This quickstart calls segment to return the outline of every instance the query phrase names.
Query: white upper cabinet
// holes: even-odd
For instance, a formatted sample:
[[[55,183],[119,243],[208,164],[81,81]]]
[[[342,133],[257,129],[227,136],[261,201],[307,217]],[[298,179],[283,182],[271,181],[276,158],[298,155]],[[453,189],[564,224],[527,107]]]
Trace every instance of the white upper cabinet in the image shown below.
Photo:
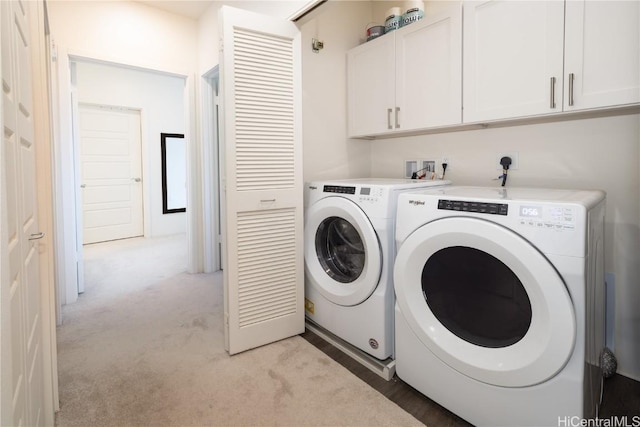
[[[550,113],[562,110],[563,40],[564,3],[560,1],[470,1],[464,3],[464,74],[463,118],[465,122],[473,122]]]
[[[577,1],[566,1],[564,111],[579,110],[638,103],[640,99],[640,1]]]
[[[460,2],[455,2],[443,8],[440,13],[425,16],[422,20],[354,48],[347,53],[348,70],[349,137],[371,136],[418,130],[461,123],[461,87],[462,15]]]
[[[395,125],[403,130],[408,130],[457,124],[461,124],[462,80],[462,17],[461,4],[457,3],[446,12],[430,17],[426,16],[423,20],[402,28],[396,32],[396,108],[398,108],[398,121]]]
[[[636,1],[551,0],[547,1],[470,1],[464,3],[463,76],[464,91],[463,108],[463,119],[466,123],[551,114],[567,111],[595,109],[640,103],[640,3]]]
[[[379,37],[347,52],[348,72],[348,128],[349,136],[363,136],[383,133],[392,130],[395,125],[393,121],[393,114],[395,110],[395,41],[393,35]]]

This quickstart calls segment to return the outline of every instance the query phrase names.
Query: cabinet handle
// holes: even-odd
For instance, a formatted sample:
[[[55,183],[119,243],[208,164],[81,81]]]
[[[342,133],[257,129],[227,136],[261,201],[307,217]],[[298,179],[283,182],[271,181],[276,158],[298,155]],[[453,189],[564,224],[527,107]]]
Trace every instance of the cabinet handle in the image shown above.
[[[391,118],[392,110],[390,107],[387,111],[388,115],[387,114],[388,122],[388,129],[392,129],[393,128],[391,122]]]
[[[43,232],[37,232],[39,233],[35,233],[31,234],[28,240],[30,240],[30,241],[42,239],[45,235],[45,233]]]
[[[550,106],[551,110],[556,108],[555,95],[555,89],[556,77],[551,77],[550,80]]]
[[[569,99],[568,103],[569,107],[574,105],[574,101],[573,97],[574,93],[574,84],[575,74],[570,72],[569,77]]]
[[[395,116],[395,126],[396,128],[400,128],[399,117],[400,107],[396,107]]]

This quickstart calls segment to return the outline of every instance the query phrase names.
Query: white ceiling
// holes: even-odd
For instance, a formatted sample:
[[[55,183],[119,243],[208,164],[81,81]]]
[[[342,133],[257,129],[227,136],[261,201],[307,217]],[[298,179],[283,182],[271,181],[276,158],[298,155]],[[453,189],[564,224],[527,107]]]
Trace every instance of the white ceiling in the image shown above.
[[[194,19],[198,19],[215,0],[134,0],[169,12]]]
[[[305,11],[322,2],[322,0],[132,0],[176,14],[197,20],[212,4],[217,2],[230,5],[259,13],[276,16],[283,18],[289,18],[298,13]]]

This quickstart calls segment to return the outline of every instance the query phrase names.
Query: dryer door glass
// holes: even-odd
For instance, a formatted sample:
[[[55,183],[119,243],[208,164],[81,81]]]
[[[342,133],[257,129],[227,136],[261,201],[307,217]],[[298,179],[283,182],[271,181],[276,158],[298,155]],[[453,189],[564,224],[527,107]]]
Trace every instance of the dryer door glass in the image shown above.
[[[455,246],[442,249],[433,254],[425,263],[422,273],[422,291],[428,305],[435,316],[449,331],[468,342],[484,347],[495,348],[507,347],[521,340],[526,334],[531,323],[532,314],[531,303],[526,291],[517,276],[502,262],[486,252],[471,247]]]
[[[361,274],[364,268],[365,260],[365,253],[363,241],[355,227],[345,219],[333,216],[322,221],[317,230],[315,239],[316,253],[319,261],[326,273],[335,280],[344,283],[350,283],[356,280]]]

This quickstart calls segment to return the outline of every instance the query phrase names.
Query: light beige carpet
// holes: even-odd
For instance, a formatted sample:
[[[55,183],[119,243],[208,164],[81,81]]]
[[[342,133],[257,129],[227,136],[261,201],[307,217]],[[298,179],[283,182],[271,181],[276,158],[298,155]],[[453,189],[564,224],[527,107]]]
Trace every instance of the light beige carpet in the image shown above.
[[[58,331],[58,352],[61,409],[56,418],[57,426],[277,426],[319,425],[330,426],[414,426],[421,423],[300,337],[295,337],[230,357],[224,350],[222,319],[222,274],[191,275],[184,272],[186,246],[183,235],[159,239],[132,239],[85,246],[86,291],[77,302],[63,307],[63,324]]]

